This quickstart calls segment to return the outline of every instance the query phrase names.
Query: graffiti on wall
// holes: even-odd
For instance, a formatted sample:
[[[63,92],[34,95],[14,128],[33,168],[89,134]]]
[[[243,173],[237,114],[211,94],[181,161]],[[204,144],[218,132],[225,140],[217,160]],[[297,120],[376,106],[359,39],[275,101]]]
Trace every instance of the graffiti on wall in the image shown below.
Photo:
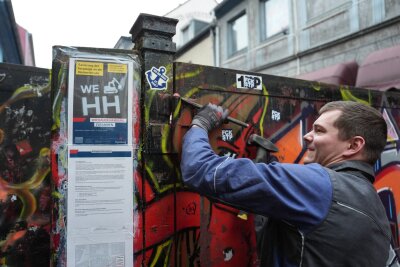
[[[48,71],[41,69],[19,66],[19,67],[2,64],[0,68],[0,72],[3,78],[0,82],[0,228],[0,266],[44,266],[49,264],[50,252],[51,199],[50,166],[50,76]]]
[[[140,151],[135,161],[134,179],[135,183],[134,238],[134,266],[257,266],[256,238],[254,230],[254,215],[244,213],[238,209],[201,196],[189,190],[181,183],[179,165],[182,139],[190,124],[195,109],[173,97],[172,92],[203,105],[209,102],[222,105],[231,111],[230,116],[247,123],[249,127],[228,123],[210,133],[211,144],[216,153],[237,158],[242,157],[255,158],[257,147],[247,142],[252,134],[261,135],[275,143],[279,150],[274,156],[279,162],[301,163],[305,152],[301,137],[310,129],[320,107],[327,101],[339,99],[363,102],[379,108],[388,123],[388,142],[385,150],[376,166],[377,177],[375,184],[391,222],[394,246],[398,248],[400,243],[398,222],[400,187],[396,180],[399,174],[399,134],[400,114],[398,106],[398,97],[370,91],[324,85],[315,83],[263,75],[261,89],[237,88],[235,71],[194,65],[176,63],[174,81],[173,92],[148,91],[143,105],[145,125],[139,126],[141,105],[135,105],[134,142]],[[1,96],[0,101],[0,204],[2,215],[0,219],[0,264],[7,266],[41,266],[50,260],[50,231],[52,231],[53,257],[57,260],[55,265],[62,266],[65,262],[65,239],[66,223],[65,200],[67,185],[63,142],[66,137],[65,96],[67,66],[61,65],[55,72],[58,91],[54,93],[53,112],[53,126],[50,123],[49,73],[33,74],[24,70],[25,76],[11,86],[0,79]],[[50,177],[50,127],[53,131],[53,152],[51,160],[58,165],[57,171],[52,174],[56,191],[52,191]],[[162,123],[148,127],[147,122],[152,120],[152,113],[156,113]],[[139,141],[141,130],[145,131],[143,140]],[[172,72],[172,65],[167,65],[166,72]],[[134,94],[135,102],[139,103],[139,95]],[[53,224],[50,223],[53,208]],[[139,83],[140,77],[134,79]],[[51,197],[55,199],[52,206]]]
[[[385,207],[387,216],[389,220],[392,232],[392,241],[395,248],[400,248],[399,223],[400,218],[398,217],[400,210],[399,211],[400,199],[400,185],[398,179],[400,172],[400,156],[399,152],[400,148],[400,144],[399,135],[400,133],[398,121],[400,115],[398,107],[394,108],[386,108],[382,109],[382,113],[388,125],[388,141],[385,149],[376,165],[376,180],[374,184]]]
[[[211,145],[216,153],[237,158],[246,157],[254,159],[257,148],[248,143],[250,134],[258,134],[270,140],[279,148],[279,152],[273,154],[279,162],[301,163],[305,152],[302,138],[310,129],[320,107],[328,101],[337,100],[349,100],[363,102],[378,108],[385,115],[388,125],[392,125],[388,139],[388,146],[376,167],[377,175],[376,187],[387,209],[389,218],[393,225],[393,233],[398,248],[398,232],[397,217],[399,205],[395,205],[396,199],[400,199],[399,186],[396,186],[395,178],[398,170],[398,129],[399,115],[397,109],[391,107],[382,93],[347,87],[338,87],[311,82],[263,75],[261,90],[251,90],[237,87],[234,71],[181,63],[175,63],[174,92],[201,105],[210,103],[222,105],[231,111],[230,116],[244,122],[249,123],[249,128],[231,123],[225,124],[209,134]],[[172,125],[163,126],[161,136],[158,140],[161,153],[147,154],[145,158],[142,173],[137,182],[139,204],[137,212],[141,219],[140,233],[135,240],[135,266],[156,266],[257,266],[256,241],[253,215],[247,214],[243,218],[241,210],[201,196],[185,188],[180,179],[179,166],[182,139],[190,124],[195,109],[171,96],[171,92],[150,92],[157,95],[149,99],[163,99],[172,103]],[[161,110],[160,101],[149,101],[144,104],[146,110]]]

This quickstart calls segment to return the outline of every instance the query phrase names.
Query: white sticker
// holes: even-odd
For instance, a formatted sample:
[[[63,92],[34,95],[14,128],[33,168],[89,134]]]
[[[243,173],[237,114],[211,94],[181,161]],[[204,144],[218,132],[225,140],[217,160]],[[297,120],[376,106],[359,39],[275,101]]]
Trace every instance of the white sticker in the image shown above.
[[[244,89],[251,89],[262,90],[262,77],[260,76],[256,76],[244,74],[236,74],[236,80],[237,88]]]
[[[271,118],[272,120],[276,121],[280,121],[280,112],[273,110],[272,109]]]
[[[233,137],[233,130],[231,129],[223,129],[221,135],[222,133],[222,140],[226,142],[231,141],[232,141]]]
[[[145,72],[147,81],[149,84],[151,89],[158,90],[163,90],[167,89],[167,83],[169,79],[169,78],[166,74],[166,69],[163,65],[157,69],[156,67],[153,67],[149,70]]]

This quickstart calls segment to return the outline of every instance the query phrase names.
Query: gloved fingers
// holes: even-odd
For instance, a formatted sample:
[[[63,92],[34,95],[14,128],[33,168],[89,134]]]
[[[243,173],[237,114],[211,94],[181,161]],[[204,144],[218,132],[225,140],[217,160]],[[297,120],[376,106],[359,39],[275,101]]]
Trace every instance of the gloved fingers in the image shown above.
[[[208,131],[209,131],[217,127],[223,123],[226,119],[229,113],[229,110],[215,104],[209,103],[208,104],[203,106],[194,117],[192,121],[192,125],[196,125]]]
[[[226,108],[223,112],[222,118],[224,119],[222,120],[226,120],[226,119],[230,113],[231,112],[227,109]]]
[[[217,106],[211,103],[206,104],[208,105],[203,105],[203,107],[201,107],[198,111],[198,113],[206,109],[210,109],[213,110],[214,109],[213,106],[215,106],[215,107]]]
[[[223,108],[222,106],[217,106],[216,110],[216,114],[217,113],[219,118],[222,122],[225,121],[229,114],[230,113],[228,109]]]
[[[219,107],[217,105],[212,103],[208,103],[208,105],[211,109],[215,110]]]

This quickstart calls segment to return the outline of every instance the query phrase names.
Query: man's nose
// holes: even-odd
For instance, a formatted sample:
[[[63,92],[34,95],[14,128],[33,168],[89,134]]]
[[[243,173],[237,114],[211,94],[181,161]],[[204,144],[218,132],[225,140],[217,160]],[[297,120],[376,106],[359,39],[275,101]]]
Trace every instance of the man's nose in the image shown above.
[[[312,131],[309,132],[303,136],[303,139],[307,142],[311,142],[312,140]]]

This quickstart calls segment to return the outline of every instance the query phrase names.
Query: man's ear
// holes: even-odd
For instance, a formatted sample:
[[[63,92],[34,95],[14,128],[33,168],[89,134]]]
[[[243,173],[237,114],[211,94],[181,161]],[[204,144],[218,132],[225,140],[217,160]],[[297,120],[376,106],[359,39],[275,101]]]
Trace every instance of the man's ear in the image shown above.
[[[359,136],[355,136],[348,140],[348,147],[346,151],[344,153],[345,156],[350,157],[357,155],[361,155],[361,153],[365,145],[365,141],[363,137]]]

